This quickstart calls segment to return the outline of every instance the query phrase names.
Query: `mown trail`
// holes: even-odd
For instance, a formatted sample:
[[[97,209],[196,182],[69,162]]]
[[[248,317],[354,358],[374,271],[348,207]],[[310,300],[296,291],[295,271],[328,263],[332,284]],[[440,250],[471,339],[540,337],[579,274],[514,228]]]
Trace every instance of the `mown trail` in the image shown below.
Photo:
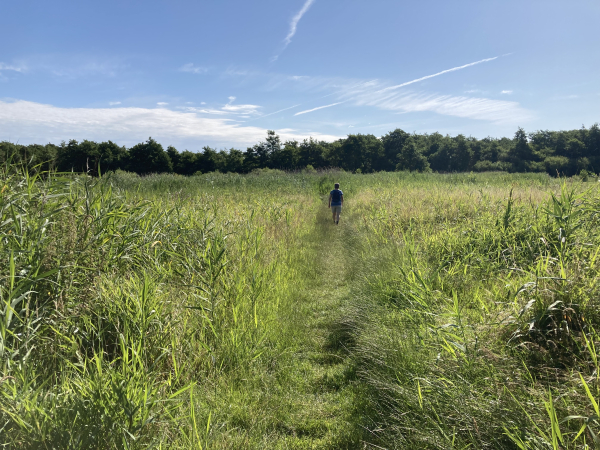
[[[289,309],[282,311],[282,332],[293,338],[294,345],[285,361],[287,365],[280,373],[287,379],[281,383],[293,398],[289,405],[291,409],[283,426],[287,429],[285,434],[278,439],[278,448],[344,449],[363,448],[361,440],[362,430],[355,414],[357,388],[353,385],[354,375],[348,351],[344,344],[344,334],[339,325],[343,308],[349,297],[352,271],[352,241],[347,239],[352,225],[342,219],[340,225],[336,226],[330,220],[329,210],[320,203],[317,208],[313,230],[305,236],[307,247],[303,288],[295,293]]]

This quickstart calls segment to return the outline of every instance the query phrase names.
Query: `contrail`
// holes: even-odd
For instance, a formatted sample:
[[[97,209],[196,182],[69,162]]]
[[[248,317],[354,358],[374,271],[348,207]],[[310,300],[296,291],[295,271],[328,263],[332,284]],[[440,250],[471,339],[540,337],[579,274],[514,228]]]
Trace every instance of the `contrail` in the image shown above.
[[[296,116],[312,112],[318,110],[334,106],[338,105],[345,102],[338,102],[336,103],[335,103],[318,107],[311,109],[299,112],[293,115]]]
[[[290,29],[284,41],[284,45],[287,47],[291,41],[291,38],[295,35],[298,23],[302,17],[308,10],[312,4],[316,0],[307,0],[304,4],[302,8],[293,18],[290,24]]]
[[[301,105],[299,104],[293,106],[276,111],[265,115],[263,115],[247,121],[245,122],[248,122],[256,120],[285,111],[291,109],[292,109],[297,107]]]
[[[494,60],[499,57],[492,57],[475,62],[471,63],[461,66],[449,69],[430,75],[426,76],[394,86],[388,87],[384,89],[377,91],[378,93],[399,88],[431,78],[436,77],[443,74],[459,70],[482,63]]]
[[[292,37],[294,36],[297,30],[297,25],[300,20],[314,2],[316,0],[306,0],[306,1],[301,9],[292,19],[290,23],[290,28],[288,33],[284,40],[283,47],[277,54],[271,57],[270,61],[273,62],[277,60],[279,56],[287,47],[291,42]]]

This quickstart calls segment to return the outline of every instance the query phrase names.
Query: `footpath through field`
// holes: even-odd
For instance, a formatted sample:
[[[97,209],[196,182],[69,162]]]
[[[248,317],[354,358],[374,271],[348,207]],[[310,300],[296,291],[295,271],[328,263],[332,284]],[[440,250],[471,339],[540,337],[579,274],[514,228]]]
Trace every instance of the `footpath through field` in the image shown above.
[[[288,390],[289,400],[285,402],[291,410],[280,416],[283,420],[276,436],[270,436],[265,444],[272,447],[275,439],[277,448],[345,449],[364,448],[360,437],[363,431],[356,417],[356,388],[352,383],[354,376],[348,353],[343,341],[344,332],[339,325],[343,308],[349,297],[354,256],[351,224],[342,218],[338,227],[332,223],[327,208],[320,204],[317,211],[312,232],[306,235],[307,256],[304,288],[295,293],[295,297],[281,313],[282,333],[287,334],[286,342],[294,342],[289,357],[281,357],[279,371],[285,381],[280,379],[281,386]]]

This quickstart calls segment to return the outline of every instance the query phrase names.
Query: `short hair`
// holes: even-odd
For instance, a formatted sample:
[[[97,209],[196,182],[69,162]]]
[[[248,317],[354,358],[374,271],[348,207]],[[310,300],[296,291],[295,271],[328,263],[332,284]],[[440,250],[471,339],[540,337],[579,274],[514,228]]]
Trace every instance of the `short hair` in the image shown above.
[[[339,183],[335,183],[334,186],[335,189],[339,189],[340,185]]]

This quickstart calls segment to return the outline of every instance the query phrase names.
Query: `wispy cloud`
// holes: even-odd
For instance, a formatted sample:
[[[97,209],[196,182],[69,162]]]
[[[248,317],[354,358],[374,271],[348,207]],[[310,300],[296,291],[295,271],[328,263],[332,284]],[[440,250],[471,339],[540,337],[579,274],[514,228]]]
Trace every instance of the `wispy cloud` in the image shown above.
[[[405,113],[429,111],[444,115],[503,123],[526,120],[531,118],[532,114],[523,108],[516,102],[461,96],[455,96],[430,93],[409,92],[405,93],[393,93],[381,91],[377,92],[363,92],[354,98],[355,106],[372,106],[382,109]]]
[[[249,104],[245,104],[237,105],[228,104],[222,107],[222,111],[227,113],[240,114],[257,114],[261,106]]]
[[[232,104],[236,99],[233,95],[228,98],[228,103],[218,108],[204,107],[194,107],[190,106],[184,107],[180,107],[181,110],[200,114],[219,115],[223,116],[228,115],[241,115],[246,116],[257,115],[261,106],[257,105],[247,104],[236,105]],[[201,105],[206,105],[206,102],[201,102]]]
[[[273,90],[293,90],[301,92],[305,95],[329,92],[326,96],[331,96],[335,99],[333,103],[299,112],[293,115],[297,116],[345,102],[349,105],[358,106],[369,106],[398,113],[405,113],[429,111],[444,115],[502,123],[521,123],[534,117],[532,112],[522,107],[518,102],[485,98],[487,91],[480,89],[468,89],[464,95],[446,95],[439,93],[399,89],[436,76],[453,72],[500,58],[492,57],[455,67],[399,84],[377,79],[365,80],[334,77],[295,76],[272,73],[252,74],[258,80],[267,81],[262,89]]]
[[[382,91],[393,90],[428,79],[442,75],[448,73],[460,70],[476,65],[494,60],[499,57],[492,57],[467,64],[449,69],[430,75],[429,75],[416,79],[386,88]]]
[[[55,54],[47,54],[25,57],[19,60],[17,64],[8,64],[0,63],[0,71],[5,70],[12,70],[24,73],[34,73],[38,72],[51,75],[62,79],[73,80],[73,79],[95,77],[114,77],[126,70],[130,66],[123,59],[115,58],[98,58],[93,56],[78,54],[73,55]]]
[[[113,106],[119,105],[122,103],[119,101],[112,101],[108,103],[110,104],[108,105]]]
[[[271,59],[271,61],[276,61],[281,53],[285,50],[290,43],[293,37],[296,33],[298,23],[314,2],[316,0],[306,0],[302,7],[293,17],[290,23],[288,33],[283,42],[283,48],[275,55]]]
[[[282,109],[279,110],[274,112],[263,115],[260,116],[253,119],[254,120],[262,119],[262,118],[266,117],[286,111],[297,107],[301,105],[299,104],[296,105]]]
[[[501,94],[508,95],[512,94],[514,92],[511,90],[503,90],[502,89]]]
[[[180,107],[179,109],[185,112],[201,114],[217,115],[221,115],[223,116],[228,114],[227,112],[222,110],[223,109],[208,108],[190,107]]]
[[[0,71],[7,71],[24,72],[27,68],[24,66],[7,64],[2,62],[0,62]]]
[[[5,125],[0,131],[0,139],[18,139],[23,143],[40,142],[57,142],[70,139],[114,140],[126,145],[134,144],[151,136],[166,144],[173,143],[184,143],[200,147],[209,143],[213,144],[217,143],[243,145],[251,145],[265,138],[267,129],[251,126],[241,126],[226,118],[202,117],[193,112],[174,111],[166,108],[137,108],[129,107],[107,108],[64,108],[20,100],[13,102],[0,101],[0,122]],[[332,141],[341,137],[321,133],[284,128],[275,131],[284,139],[302,140],[311,136],[318,139]]]
[[[302,111],[295,114],[293,115],[296,116],[308,113],[322,109],[332,107],[345,102],[343,100],[342,102],[338,102],[331,104],[318,107],[307,110]]]
[[[85,78],[93,76],[115,77],[124,67],[124,66],[118,63],[103,61],[89,61],[82,64],[67,64],[63,65],[58,62],[42,62],[37,65],[32,65],[32,70],[39,70],[48,72],[57,77],[68,79]]]
[[[167,106],[168,104],[168,102],[157,102],[157,105],[160,106]]]
[[[314,0],[306,0],[306,1],[301,9],[292,19],[290,25],[290,29],[284,41],[284,45],[286,46],[290,44],[292,38],[295,34],[297,29],[297,25],[300,20],[314,2]]]
[[[566,95],[553,97],[552,100],[571,100],[579,98],[581,96],[574,94],[570,94],[572,95]]]
[[[200,67],[196,66],[195,67],[193,63],[188,63],[183,65],[183,66],[179,68],[179,71],[184,72],[196,74],[205,74],[208,72],[208,68],[204,67]]]
[[[492,57],[442,71],[406,82],[389,86],[378,80],[372,80],[360,82],[354,81],[348,82],[346,86],[338,89],[338,98],[356,106],[371,106],[381,109],[394,111],[400,113],[431,111],[439,114],[474,119],[505,123],[526,120],[532,118],[532,113],[521,107],[518,102],[505,101],[466,96],[457,96],[434,93],[405,91],[397,91],[401,88],[428,79],[460,70],[497,59],[499,57]],[[476,89],[468,92],[475,93]]]

